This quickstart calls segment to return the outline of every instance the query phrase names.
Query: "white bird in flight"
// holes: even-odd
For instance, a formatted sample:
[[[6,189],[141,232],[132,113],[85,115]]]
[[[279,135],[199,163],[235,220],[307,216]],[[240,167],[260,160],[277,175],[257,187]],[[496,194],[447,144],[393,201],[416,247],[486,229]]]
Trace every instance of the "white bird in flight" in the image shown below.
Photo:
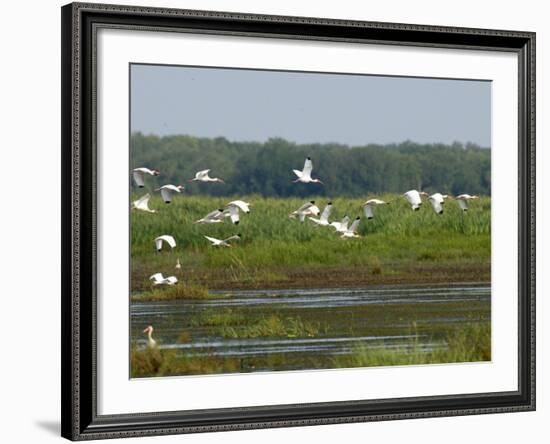
[[[210,169],[205,169],[207,170],[201,170],[196,173],[194,178],[189,180],[189,182],[197,181],[204,182],[216,182],[225,183],[222,179],[218,178],[213,178],[209,176]]]
[[[157,346],[157,342],[156,340],[152,338],[153,328],[150,324],[149,326],[144,329],[143,332],[143,333],[147,333],[148,337],[147,344],[149,348],[154,348]]]
[[[387,205],[391,203],[378,199],[371,199],[366,201],[363,205],[364,212],[367,219],[371,219],[374,218],[374,207],[378,205]]]
[[[240,221],[239,212],[239,211],[238,207],[234,206],[228,206],[223,212],[224,217],[229,217],[232,223],[236,225],[238,225]]]
[[[289,218],[294,218],[299,217],[300,222],[304,222],[305,218],[310,215],[319,216],[321,210],[315,205],[315,201],[310,201],[310,202],[303,204],[301,207],[289,214]]]
[[[239,212],[240,210],[246,213],[250,213],[250,204],[241,200],[237,200],[228,203],[225,208],[224,213],[224,217],[230,217],[232,223],[236,225],[240,222]]]
[[[456,201],[457,200],[460,207],[463,211],[464,212],[468,211],[468,201],[476,199],[479,199],[479,196],[476,195],[462,194],[455,197]]]
[[[297,182],[306,183],[318,183],[323,184],[322,180],[316,179],[311,179],[311,175],[313,167],[312,161],[310,157],[307,157],[305,161],[304,166],[302,171],[295,169],[292,170],[298,178],[292,182]]]
[[[238,234],[237,234],[222,240],[207,236],[203,236],[211,242],[213,246],[227,247],[231,247],[231,246],[228,241],[235,240],[240,240],[242,235]]]
[[[153,285],[175,285],[178,281],[178,279],[174,276],[170,276],[165,278],[162,274],[163,273],[157,273],[153,275],[149,278],[149,279],[153,281]]]
[[[317,224],[321,226],[329,226],[330,224],[328,220],[330,216],[332,209],[332,202],[329,202],[325,207],[319,218],[317,218],[309,217],[310,220]]]
[[[173,236],[169,235],[162,235],[155,238],[155,244],[157,251],[161,251],[162,250],[163,242],[167,243],[172,249],[176,247],[176,242]]]
[[[250,203],[245,202],[241,200],[236,200],[228,203],[226,206],[227,207],[233,206],[238,208],[244,212],[246,213],[250,213]]]
[[[428,199],[431,203],[432,207],[437,214],[443,214],[444,208],[443,210],[443,206],[445,202],[444,200],[445,196],[444,196],[440,193],[434,193],[428,197]]]
[[[132,208],[134,209],[152,213],[156,213],[156,210],[152,210],[149,208],[148,203],[151,197],[149,193],[146,194],[135,201],[132,202]]]
[[[160,174],[158,170],[146,168],[144,167],[139,167],[141,168],[137,168],[133,169],[133,177],[136,184],[139,188],[143,188],[145,183],[145,174],[147,174],[153,176],[157,176]]]
[[[196,221],[195,223],[202,224],[206,224],[219,223],[223,222],[225,216],[225,210],[220,208],[209,213],[204,217],[203,218]]]
[[[410,190],[403,194],[403,195],[408,202],[411,206],[412,210],[417,211],[418,211],[420,207],[422,204],[421,196],[428,196],[427,193],[423,192],[419,192],[416,190]]]
[[[345,232],[348,228],[349,221],[351,220],[349,218],[346,214],[343,219],[339,222],[334,222],[330,223],[330,226],[334,227],[336,231],[337,232],[341,233]]]
[[[172,192],[181,193],[181,191],[185,188],[181,185],[177,185],[177,186],[170,184],[166,184],[154,190],[156,191],[160,191],[162,197],[165,203],[167,204],[171,202],[171,196]]]
[[[359,237],[359,236],[356,232],[358,228],[360,221],[360,217],[357,217],[354,221],[349,228],[347,228],[343,231],[342,232],[341,238],[350,238]]]

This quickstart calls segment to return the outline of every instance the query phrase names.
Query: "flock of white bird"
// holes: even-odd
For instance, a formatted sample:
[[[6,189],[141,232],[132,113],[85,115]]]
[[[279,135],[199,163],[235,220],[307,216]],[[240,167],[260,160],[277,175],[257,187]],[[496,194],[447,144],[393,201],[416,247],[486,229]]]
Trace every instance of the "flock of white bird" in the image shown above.
[[[297,219],[303,223],[307,218],[317,225],[331,227],[344,239],[359,237],[357,233],[361,217],[356,217],[350,225],[350,219],[347,215],[340,221],[329,221],[333,206],[331,202],[327,203],[322,212],[313,200],[305,203],[299,208],[289,214],[290,218]],[[455,197],[439,193],[429,194],[423,191],[409,190],[402,195],[414,211],[419,210],[422,204],[422,197],[427,198],[436,214],[443,214],[445,199],[455,199],[463,211],[468,211],[469,200],[478,199],[477,195],[462,194]],[[241,212],[246,214],[250,213],[250,203],[240,200],[235,200],[227,203],[224,207],[214,210],[195,222],[199,224],[212,224],[221,223],[228,217],[235,226],[239,223]],[[292,169],[297,178],[294,183],[313,183],[324,184],[319,178],[312,178],[313,164],[311,158],[307,157],[302,170]],[[142,167],[133,169],[133,179],[139,188],[144,188],[146,176],[156,176],[160,174],[158,170]],[[166,204],[170,203],[174,193],[181,193],[185,186],[179,185],[167,184],[153,190],[159,193]],[[366,201],[362,206],[366,219],[373,219],[375,212],[375,207],[392,203],[374,198]],[[132,209],[152,213],[157,211],[149,208],[150,192],[132,202]],[[224,239],[219,239],[209,236],[204,236],[214,247],[231,247],[231,242],[241,238],[241,234],[236,234]],[[225,183],[222,179],[215,177],[209,177],[210,169],[198,171],[189,182],[210,182]],[[175,285],[178,281],[175,276],[164,277],[162,273],[155,273],[149,278],[154,285]],[[167,234],[156,237],[154,241],[157,250],[161,251],[164,244],[173,249],[177,246],[173,236]],[[178,258],[176,268],[180,270],[181,266]]]
[[[315,201],[309,201],[288,215],[291,219],[297,219],[303,223],[307,218],[319,226],[332,227],[343,239],[359,237],[357,233],[361,217],[356,217],[350,225],[350,218],[346,215],[341,221],[329,221],[333,206],[329,201],[321,212]],[[480,198],[476,195],[462,194],[455,197],[439,193],[429,194],[423,191],[409,190],[402,195],[414,211],[418,211],[422,204],[422,197],[427,198],[436,214],[443,214],[445,199],[455,199],[463,212],[468,210],[469,201]],[[235,200],[228,203],[223,207],[214,210],[195,222],[199,224],[210,224],[221,223],[228,217],[235,226],[240,222],[240,212],[250,214],[250,203],[240,200]],[[302,170],[292,169],[297,178],[293,183],[311,183],[324,184],[319,178],[312,178],[313,164],[311,158],[307,157]],[[153,190],[159,193],[166,204],[170,203],[174,193],[181,193],[185,186],[179,185],[167,184]],[[158,170],[141,167],[133,170],[133,178],[137,186],[142,189],[145,185],[145,179],[147,175],[156,176],[160,174]],[[366,201],[362,206],[366,218],[371,220],[374,216],[374,209],[378,206],[392,203],[374,198]],[[132,209],[152,213],[157,211],[149,208],[150,192],[132,202]],[[165,244],[172,249],[176,247],[176,242],[173,236],[164,234],[154,238],[156,250],[160,252]],[[214,247],[231,247],[230,242],[241,239],[241,234],[236,234],[224,239],[219,239],[209,236],[204,236]],[[150,278],[154,286],[163,285],[175,285],[178,281],[176,276],[164,277],[161,272],[153,274]],[[204,182],[225,183],[222,179],[215,177],[210,177],[210,168],[196,173],[194,178],[188,182]],[[148,334],[148,347],[156,347],[156,342],[152,337],[153,327],[149,326],[142,332]],[[178,258],[175,268],[181,270],[181,264]]]

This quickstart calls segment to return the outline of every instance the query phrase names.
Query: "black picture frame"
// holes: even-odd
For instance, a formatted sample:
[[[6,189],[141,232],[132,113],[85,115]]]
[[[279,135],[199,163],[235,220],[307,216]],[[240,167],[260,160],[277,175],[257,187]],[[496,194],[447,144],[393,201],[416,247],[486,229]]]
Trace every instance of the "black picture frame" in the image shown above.
[[[111,438],[276,427],[294,426],[523,411],[535,410],[535,33],[529,32],[461,28],[314,18],[276,16],[79,3],[62,6],[62,79],[62,331],[62,436],[72,440]],[[519,247],[518,290],[519,302],[518,345],[518,391],[459,395],[318,403],[99,416],[97,412],[95,357],[96,347],[96,180],[95,93],[94,86],[95,40],[97,27],[200,32],[279,38],[304,39],[512,52],[517,55],[519,69],[518,210],[519,220],[518,243]]]

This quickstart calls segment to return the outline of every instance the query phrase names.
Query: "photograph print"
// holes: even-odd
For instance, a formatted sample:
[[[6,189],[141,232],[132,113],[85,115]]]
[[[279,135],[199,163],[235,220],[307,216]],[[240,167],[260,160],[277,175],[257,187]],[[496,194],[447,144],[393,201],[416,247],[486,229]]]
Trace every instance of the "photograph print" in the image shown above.
[[[481,80],[405,77],[358,74],[139,64],[130,64],[130,145],[129,198],[130,244],[130,378],[134,378],[462,363],[491,361],[491,81]]]

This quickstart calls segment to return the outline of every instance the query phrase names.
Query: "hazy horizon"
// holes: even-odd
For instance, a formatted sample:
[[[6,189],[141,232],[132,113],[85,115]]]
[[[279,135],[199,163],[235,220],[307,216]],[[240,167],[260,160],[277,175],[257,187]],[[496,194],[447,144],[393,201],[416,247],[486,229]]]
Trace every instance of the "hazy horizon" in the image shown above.
[[[297,144],[322,144],[331,143],[354,146],[398,144],[408,141],[420,144],[436,144],[471,143],[486,148],[491,148],[491,85],[490,81],[398,77],[241,69],[131,64],[131,133],[140,132],[145,135],[169,136],[186,135],[202,138],[223,137],[232,142],[252,142],[263,143],[272,138],[281,138]]]

